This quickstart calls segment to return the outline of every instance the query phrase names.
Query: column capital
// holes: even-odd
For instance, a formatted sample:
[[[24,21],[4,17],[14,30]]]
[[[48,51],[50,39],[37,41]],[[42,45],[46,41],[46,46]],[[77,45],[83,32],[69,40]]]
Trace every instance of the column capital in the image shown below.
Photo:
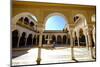
[[[74,28],[75,26],[74,22],[73,24],[69,24],[70,29],[71,28]]]
[[[93,30],[93,28],[95,24],[96,23],[91,22],[91,24],[88,24],[88,28],[92,28]]]
[[[92,28],[88,28],[88,31],[89,33],[92,32],[93,29]]]

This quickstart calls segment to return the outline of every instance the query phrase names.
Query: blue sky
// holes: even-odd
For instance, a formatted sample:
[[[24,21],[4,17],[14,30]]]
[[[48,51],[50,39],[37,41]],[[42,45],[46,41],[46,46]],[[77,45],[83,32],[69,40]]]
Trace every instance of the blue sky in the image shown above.
[[[48,18],[47,22],[46,20],[45,30],[63,30],[63,29],[67,23],[65,22],[67,22],[63,17],[59,16],[53,16],[49,18]]]

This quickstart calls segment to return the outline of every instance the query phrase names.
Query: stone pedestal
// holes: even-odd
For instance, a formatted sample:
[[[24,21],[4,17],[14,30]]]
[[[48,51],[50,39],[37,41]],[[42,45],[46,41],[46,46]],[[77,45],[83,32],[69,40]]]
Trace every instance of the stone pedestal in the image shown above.
[[[41,59],[42,58],[37,58],[36,63],[37,61],[37,65],[40,65]]]

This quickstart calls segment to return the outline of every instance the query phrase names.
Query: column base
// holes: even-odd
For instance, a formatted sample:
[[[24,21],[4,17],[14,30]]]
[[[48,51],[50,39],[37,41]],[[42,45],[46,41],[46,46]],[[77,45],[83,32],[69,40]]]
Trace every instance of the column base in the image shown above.
[[[40,65],[41,59],[42,58],[37,58],[36,63],[37,61],[37,65]]]
[[[93,55],[92,58],[92,59],[96,59]]]
[[[80,62],[77,60],[76,60],[73,56],[72,59],[73,60],[76,62]]]
[[[75,60],[74,56],[73,58],[72,56],[72,60]]]

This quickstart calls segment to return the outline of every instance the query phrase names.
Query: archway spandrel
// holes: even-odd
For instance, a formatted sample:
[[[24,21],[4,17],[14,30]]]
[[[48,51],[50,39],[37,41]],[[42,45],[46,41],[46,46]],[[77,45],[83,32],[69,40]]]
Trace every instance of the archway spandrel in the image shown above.
[[[35,9],[25,8],[26,9],[18,8],[14,8],[13,10],[12,17],[13,17],[19,14],[24,13],[30,13],[32,15],[36,16],[38,20],[40,13],[39,15],[39,10]]]

